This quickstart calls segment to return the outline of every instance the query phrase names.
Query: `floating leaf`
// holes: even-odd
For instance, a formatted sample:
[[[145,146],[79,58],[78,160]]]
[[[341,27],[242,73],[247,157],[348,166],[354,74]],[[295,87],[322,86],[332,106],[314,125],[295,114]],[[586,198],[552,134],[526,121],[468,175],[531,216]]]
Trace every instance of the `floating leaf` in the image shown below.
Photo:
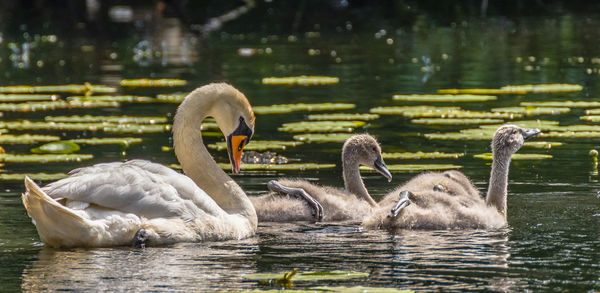
[[[185,98],[188,94],[189,93],[177,93],[173,94],[160,94],[156,96],[157,100],[161,102],[174,103],[181,103]]]
[[[441,111],[460,110],[460,107],[439,107],[420,105],[422,106],[398,106],[378,107],[372,108],[368,111],[371,113],[381,114],[388,115],[393,115],[398,114],[403,115],[404,113],[423,112],[428,112],[437,110]]]
[[[10,174],[0,173],[0,180],[7,181],[11,180],[14,181],[23,181],[26,175],[32,179],[37,180],[50,181],[62,179],[68,177],[68,175],[64,173],[28,173],[16,173]]]
[[[116,88],[106,86],[102,85],[94,85],[87,83],[81,85],[72,84],[70,85],[41,86],[10,86],[0,87],[0,93],[32,93],[54,93],[58,92],[71,93],[88,93],[92,92],[99,93],[112,93],[116,92]]]
[[[600,115],[600,108],[595,108],[597,109],[589,109],[585,111],[585,114],[588,115]]]
[[[473,111],[463,110],[457,107],[442,107],[420,106],[415,106],[413,107],[378,107],[370,109],[370,113],[385,114],[399,114],[405,117],[414,118],[420,117],[427,118],[481,118],[510,119],[523,117],[521,114],[505,113],[491,112]]]
[[[516,125],[520,127],[529,128],[538,128],[543,130],[547,130],[558,126],[560,122],[556,121],[546,120],[522,120],[520,121],[511,121],[510,124]],[[497,125],[481,125],[480,128],[481,128],[493,131],[502,125],[503,124],[499,124]]]
[[[487,101],[496,100],[496,96],[482,95],[460,94],[461,95],[441,94],[425,94],[421,95],[413,94],[411,95],[394,95],[392,99],[399,101],[424,102],[482,102]]]
[[[322,85],[335,84],[339,83],[339,77],[319,76],[302,76],[282,77],[267,77],[262,79],[262,83],[268,85]]]
[[[47,135],[32,135],[28,134],[18,135],[4,134],[0,136],[0,144],[32,144],[42,142],[57,141],[61,139],[57,136]]]
[[[492,124],[496,124],[504,122],[504,120],[498,119],[473,119],[467,118],[469,119],[451,118],[423,118],[419,119],[414,119],[410,122],[417,124],[440,125],[471,125]]]
[[[376,114],[363,114],[351,113],[353,114],[347,113],[330,113],[328,114],[312,114],[308,115],[308,119],[311,120],[323,121],[324,120],[335,120],[339,121],[344,120],[360,120],[365,121],[377,119],[380,117]]]
[[[79,144],[99,145],[112,144],[117,144],[121,145],[126,146],[133,144],[140,143],[143,141],[142,138],[126,137],[103,138],[91,137],[93,138],[86,138],[72,139],[67,141]]]
[[[168,121],[166,117],[153,116],[125,116],[127,115],[119,116],[99,116],[85,115],[81,116],[76,115],[72,116],[46,116],[44,120],[54,122],[92,122],[96,123],[101,122],[116,123],[120,123],[151,124],[165,123]]]
[[[365,278],[370,275],[367,273],[351,271],[321,271],[317,272],[300,272],[293,275],[293,281],[311,281],[334,280],[345,280],[359,278]],[[281,279],[282,276],[288,273],[255,273],[245,275],[244,278],[248,280],[274,280]]]
[[[332,164],[308,163],[290,163],[286,164],[242,164],[241,167],[242,170],[269,170],[273,171],[294,170],[298,170],[302,171],[307,170],[322,169],[326,169],[333,168],[337,165]],[[231,164],[227,163],[219,163],[219,166],[223,169],[231,169]]]
[[[455,153],[431,152],[423,152],[420,151],[412,153],[410,152],[394,153],[382,153],[382,157],[385,159],[438,159],[453,158],[455,159],[464,156],[464,153]]]
[[[580,116],[580,120],[583,120],[596,123],[599,122],[600,122],[600,115],[590,115],[586,116]]]
[[[187,85],[187,81],[179,79],[124,79],[120,81],[120,86],[135,87],[166,87],[183,86]]]
[[[32,148],[30,151],[35,154],[68,154],[73,153],[80,150],[79,145],[73,142],[69,141],[57,141],[48,143],[36,148]]]
[[[600,107],[600,102],[594,101],[544,101],[542,102],[521,102],[520,105],[530,107],[568,107],[572,108],[581,107]]]
[[[428,139],[451,140],[489,140],[492,138],[496,128],[486,129],[478,128],[480,129],[473,129],[461,130],[460,132],[438,133],[430,133],[424,134],[424,137]]]
[[[93,154],[10,154],[4,153],[6,154],[0,154],[0,161],[7,163],[38,163],[71,162],[79,162],[83,160],[88,160],[93,158]]]
[[[580,85],[574,84],[536,84],[534,85],[509,85],[502,87],[499,89],[442,89],[438,90],[438,93],[443,94],[516,94],[537,93],[567,92],[580,91],[584,88]]]
[[[290,293],[317,293],[321,292],[326,293],[388,293],[412,293],[415,291],[409,290],[404,290],[395,288],[379,287],[372,287],[356,286],[352,287],[336,286],[317,286],[313,287],[304,287],[301,289],[290,289],[286,288],[285,290],[277,289],[263,290],[265,289],[256,289],[242,292],[247,293],[253,292],[260,293],[279,293],[283,292]]]
[[[543,132],[537,135],[537,136],[541,137],[554,138],[599,138],[600,136],[600,131],[549,131],[547,132]],[[2,137],[1,135],[0,138]]]
[[[65,109],[88,108],[115,108],[121,105],[117,102],[93,101],[69,101],[57,100],[59,101],[45,102],[37,102],[15,103],[0,103],[0,111],[21,112],[48,111],[48,110]]]
[[[514,160],[538,160],[549,159],[553,157],[552,155],[546,154],[532,154],[520,153],[516,153],[511,155],[511,159]],[[485,153],[481,154],[477,154],[472,157],[482,159],[488,160],[492,160],[492,153]]]
[[[59,99],[59,96],[55,95],[46,95],[24,94],[0,94],[0,102],[4,103],[9,102],[14,102],[37,101],[55,101]]]
[[[550,149],[554,147],[559,147],[563,145],[563,143],[559,142],[536,141],[528,141],[522,146],[525,147],[535,148],[542,149]]]
[[[19,130],[56,130],[79,131],[101,131],[115,133],[153,133],[170,131],[172,125],[166,124],[128,124],[106,123],[75,123],[53,122],[34,122],[26,120],[21,121],[14,121],[0,122],[0,127]]]
[[[255,114],[275,114],[288,113],[296,111],[314,111],[337,110],[341,110],[352,109],[356,107],[356,104],[342,103],[317,103],[311,104],[300,103],[296,104],[279,104],[267,106],[254,106],[253,110]]]
[[[312,143],[313,142],[344,142],[353,135],[350,133],[331,133],[325,134],[312,133],[308,134],[293,135],[293,139],[304,142]]]
[[[386,166],[390,172],[411,172],[415,171],[436,170],[441,170],[458,169],[462,168],[462,166],[450,164],[390,164]],[[367,171],[371,171],[375,172],[374,170],[365,166],[361,166],[359,170]]]
[[[252,140],[249,144],[244,147],[244,150],[249,151],[261,151],[279,149],[284,150],[290,147],[294,147],[303,144],[303,142],[295,141],[281,141],[263,140],[265,141]],[[226,142],[217,142],[213,144],[207,144],[208,148],[220,150],[224,150],[228,148]]]
[[[278,128],[279,131],[288,132],[351,132],[357,127],[361,127],[367,124],[363,121],[300,121],[302,122],[283,123],[282,126]]]
[[[516,113],[522,114],[526,116],[541,115],[557,115],[565,113],[570,112],[570,108],[564,107],[503,107],[501,108],[494,108],[490,110],[493,112]]]
[[[481,95],[502,94],[514,93],[525,94],[526,92],[527,91],[517,92],[510,92],[504,91],[500,89],[489,89],[477,88],[473,88],[471,89],[439,89],[437,92],[440,94],[468,94]]]
[[[73,96],[67,97],[67,101],[86,101],[109,102],[117,102],[121,103],[125,102],[132,103],[143,103],[158,102],[157,99],[145,96],[119,95],[121,96],[110,96],[104,95],[106,96]]]

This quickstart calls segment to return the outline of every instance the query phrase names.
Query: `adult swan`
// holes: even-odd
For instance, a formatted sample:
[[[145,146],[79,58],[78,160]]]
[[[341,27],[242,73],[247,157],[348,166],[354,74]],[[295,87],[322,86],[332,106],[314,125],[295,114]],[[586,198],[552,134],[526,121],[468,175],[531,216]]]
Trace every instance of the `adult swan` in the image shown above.
[[[245,96],[231,85],[216,82],[199,88],[189,94],[177,109],[173,125],[174,150],[186,176],[160,164],[142,160],[133,160],[126,162],[103,163],[73,170],[68,177],[41,188],[28,178],[24,178],[26,190],[22,197],[25,208],[36,226],[40,238],[46,245],[56,247],[94,247],[132,245],[139,247],[179,242],[224,240],[245,238],[254,234],[257,227],[257,216],[252,204],[244,192],[216,163],[204,146],[201,134],[201,123],[208,116],[214,117],[221,130],[225,134],[233,173],[239,172],[243,147],[248,143],[253,133],[255,117]]]

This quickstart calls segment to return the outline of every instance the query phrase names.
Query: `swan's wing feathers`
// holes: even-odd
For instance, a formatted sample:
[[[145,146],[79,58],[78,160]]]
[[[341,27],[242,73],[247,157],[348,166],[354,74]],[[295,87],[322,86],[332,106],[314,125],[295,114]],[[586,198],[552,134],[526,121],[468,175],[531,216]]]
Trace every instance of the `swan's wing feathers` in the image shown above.
[[[164,166],[148,162],[148,165],[137,160],[133,163],[107,163],[74,170],[69,177],[52,183],[44,187],[44,191],[50,196],[54,198],[62,197],[74,201],[84,202],[107,208],[135,214],[149,218],[166,217],[177,217],[187,220],[193,219],[197,214],[199,209],[187,199],[188,195],[181,195],[186,190],[180,190],[168,183],[170,177],[177,176],[186,177]]]

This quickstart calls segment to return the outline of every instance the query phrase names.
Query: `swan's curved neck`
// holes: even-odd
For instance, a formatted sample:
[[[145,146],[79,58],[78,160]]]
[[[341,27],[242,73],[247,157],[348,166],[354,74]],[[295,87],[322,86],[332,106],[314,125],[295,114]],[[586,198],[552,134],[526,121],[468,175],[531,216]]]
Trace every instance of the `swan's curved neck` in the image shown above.
[[[174,150],[185,174],[189,177],[203,190],[224,210],[230,214],[240,214],[249,219],[255,227],[257,223],[256,213],[252,204],[240,186],[219,167],[204,145],[201,133],[201,123],[208,116],[216,117],[217,123],[224,117],[217,117],[224,111],[218,111],[219,105],[227,100],[228,95],[214,95],[206,94],[202,97],[190,97],[201,93],[194,91],[179,107],[175,116],[173,127]]]
[[[508,179],[509,167],[511,159],[511,154],[502,152],[494,152],[488,190],[486,198],[487,204],[496,207],[499,212],[506,218],[507,206],[507,193]]]
[[[358,161],[356,157],[352,155],[352,152],[345,151],[342,155],[342,161],[344,185],[347,192],[354,194],[358,197],[363,199],[367,201],[373,207],[377,206],[377,204],[370,195],[367,190],[362,179],[360,174],[359,165]]]

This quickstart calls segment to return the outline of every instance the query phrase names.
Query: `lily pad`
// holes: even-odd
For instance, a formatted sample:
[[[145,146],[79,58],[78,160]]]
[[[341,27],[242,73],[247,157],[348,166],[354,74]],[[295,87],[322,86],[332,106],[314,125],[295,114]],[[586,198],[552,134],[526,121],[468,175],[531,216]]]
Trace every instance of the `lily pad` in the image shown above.
[[[540,149],[550,149],[554,147],[559,147],[563,145],[563,143],[561,142],[556,142],[538,141],[529,141],[524,143],[523,147],[537,148]]]
[[[294,170],[298,170],[302,171],[306,170],[325,169],[333,168],[337,165],[332,164],[308,163],[290,163],[286,164],[241,164],[241,170],[268,170],[275,171]],[[218,163],[221,168],[226,170],[231,169],[231,164],[227,163]]]
[[[328,114],[312,114],[308,115],[308,119],[311,120],[323,121],[326,120],[335,120],[339,121],[346,120],[358,120],[365,121],[378,119],[380,116],[376,114],[368,114],[346,113],[330,113]]]
[[[0,144],[33,144],[41,142],[59,141],[61,137],[49,135],[32,135],[28,134],[18,135],[4,134],[0,136]]]
[[[21,94],[30,93],[30,94],[37,93],[55,93],[59,92],[70,93],[79,93],[81,94],[93,92],[96,93],[112,93],[116,92],[116,88],[102,85],[94,85],[87,83],[80,85],[75,84],[65,85],[41,86],[8,86],[0,87],[0,93],[23,93]]]
[[[447,164],[390,164],[386,166],[390,172],[412,172],[430,170],[440,170],[459,169],[463,167],[459,165]],[[367,171],[371,171],[375,172],[374,170],[365,166],[361,166],[359,170]]]
[[[537,128],[543,130],[548,130],[559,126],[559,122],[550,120],[522,120],[518,121],[511,121],[510,124],[516,125],[520,127],[529,128]],[[503,124],[498,124],[496,125],[481,125],[480,128],[485,129],[489,131],[494,131]]]
[[[100,145],[111,144],[117,144],[121,145],[126,146],[133,144],[141,143],[143,141],[142,138],[126,137],[103,138],[91,137],[93,138],[88,138],[72,139],[67,141],[78,144]]]
[[[125,116],[127,115],[119,116],[99,116],[85,115],[81,116],[77,115],[71,116],[46,116],[44,120],[54,122],[69,122],[73,123],[90,122],[96,123],[100,122],[117,123],[124,123],[147,124],[152,124],[165,123],[169,120],[165,117],[155,116]]]
[[[557,115],[570,112],[571,109],[567,107],[504,107],[500,108],[494,108],[490,110],[493,112],[516,113],[522,114],[526,116],[543,115]]]
[[[116,108],[121,105],[117,102],[93,101],[69,101],[57,100],[59,101],[45,102],[36,102],[14,103],[0,103],[0,111],[15,112],[25,112],[44,111],[60,109],[67,109],[90,108]]]
[[[367,273],[351,271],[319,271],[315,272],[299,272],[293,275],[292,281],[311,281],[334,280],[346,280],[360,278],[366,278],[370,275]],[[289,273],[255,273],[253,274],[248,274],[244,276],[244,279],[251,280],[274,280],[281,279],[283,275]]]
[[[419,151],[417,152],[413,152],[391,153],[382,153],[382,157],[385,159],[446,159],[450,158],[454,159],[459,158],[464,156],[464,153],[455,153],[431,152],[423,152]]]
[[[585,111],[585,114],[588,115],[600,115],[600,108],[595,108],[597,109],[589,109]]]
[[[509,85],[502,87],[499,89],[442,89],[438,90],[438,93],[443,94],[515,94],[538,93],[570,92],[580,91],[584,88],[580,85],[574,84],[535,84],[533,85]]]
[[[6,153],[4,154],[0,154],[0,162],[11,163],[44,163],[67,162],[79,162],[84,160],[88,160],[93,158],[93,154],[10,154]]]
[[[265,140],[261,141],[257,140],[253,140],[253,141],[244,147],[244,150],[251,151],[255,151],[276,150],[274,149],[284,150],[290,147],[295,147],[303,144],[303,142],[297,141],[281,141]],[[207,144],[208,148],[220,150],[224,150],[228,148],[226,142],[217,142],[213,144]]]
[[[159,102],[157,99],[145,96],[135,96],[129,95],[111,96],[105,95],[103,96],[73,96],[67,97],[67,101],[90,101],[113,102],[117,102],[121,103],[125,102],[132,103],[144,103]]]
[[[319,76],[309,76],[301,75],[303,76],[279,77],[267,77],[262,79],[262,83],[266,85],[305,85],[303,86],[312,85],[324,85],[335,84],[339,83],[339,77]]]
[[[255,114],[277,114],[288,113],[298,111],[315,111],[338,110],[354,109],[357,105],[346,103],[315,103],[311,104],[299,103],[297,104],[279,104],[267,106],[254,106],[253,110]]]
[[[306,142],[310,143],[315,142],[321,143],[326,142],[344,142],[354,134],[348,133],[329,133],[325,134],[315,133],[310,133],[308,134],[304,134],[294,135],[293,138],[298,141]]]
[[[428,139],[449,140],[489,140],[492,138],[496,128],[488,129],[479,128],[477,129],[470,129],[462,130],[459,132],[437,133],[430,133],[424,134],[424,137]]]
[[[79,145],[73,142],[69,141],[57,141],[48,143],[36,148],[32,148],[30,151],[35,154],[68,154],[73,153],[80,150]]]
[[[582,120],[596,123],[599,122],[600,122],[600,115],[589,115],[585,116],[580,116],[580,120]]]
[[[395,115],[397,114],[402,115],[405,113],[422,112],[441,111],[460,110],[460,107],[438,107],[423,105],[418,106],[397,106],[377,107],[371,108],[368,112],[373,113],[387,115]]]
[[[21,121],[14,121],[0,122],[0,128],[14,129],[19,130],[56,130],[79,131],[101,131],[113,133],[148,133],[165,132],[171,130],[171,125],[167,124],[128,124],[106,123],[75,123],[53,122],[36,122],[25,120]]]
[[[367,124],[363,121],[300,121],[302,122],[283,123],[282,126],[278,128],[279,131],[288,132],[351,132],[357,127],[361,127]]]
[[[546,132],[542,132],[536,136],[542,137],[551,138],[600,138],[600,131],[550,131]]]
[[[454,95],[450,94],[425,94],[421,95],[414,94],[410,95],[394,95],[392,99],[399,101],[422,102],[481,102],[495,100],[498,98],[495,96],[483,95],[461,94]]]
[[[10,102],[14,102],[37,101],[55,101],[59,99],[59,96],[55,95],[48,95],[26,94],[0,94],[0,102],[5,103]]]
[[[419,124],[438,125],[470,125],[493,124],[497,124],[505,121],[501,119],[473,119],[469,118],[465,119],[457,118],[421,118],[419,119],[411,119],[411,123]]]
[[[494,89],[476,88],[472,88],[470,89],[439,89],[437,92],[440,94],[467,94],[482,95],[503,94],[512,93],[510,92],[504,91],[500,89]],[[528,92],[523,90],[522,92],[511,92],[514,93],[524,94]]]
[[[12,174],[0,173],[0,180],[7,181],[23,181],[26,176],[34,180],[52,181],[62,179],[68,177],[68,175],[64,173],[14,173]]]
[[[133,87],[166,87],[183,86],[187,85],[187,81],[179,79],[124,79],[120,81],[120,86]]]
[[[321,293],[319,292],[328,293],[367,293],[412,293],[415,291],[409,290],[404,290],[395,288],[379,287],[372,287],[356,286],[352,287],[338,286],[317,286],[313,287],[304,287],[301,289],[292,289],[286,288],[285,290],[277,289],[264,290],[262,289],[256,289],[242,292],[247,293],[253,292],[260,293],[279,293],[283,292],[290,293],[305,293],[309,292],[314,293]]]
[[[549,159],[553,157],[552,155],[546,154],[534,154],[520,153],[516,153],[511,155],[511,159],[514,160],[538,160]],[[472,157],[482,159],[488,160],[492,160],[492,153],[485,153],[481,154],[477,154]]]
[[[420,106],[416,106],[414,107],[378,107],[370,109],[370,113],[385,114],[399,114],[405,117],[412,118],[420,118],[418,117],[427,118],[476,118],[480,119],[484,118],[499,119],[512,119],[521,117],[523,116],[520,114],[476,111],[463,110],[457,107],[442,107]]]
[[[521,102],[519,105],[529,107],[567,107],[571,108],[584,107],[600,107],[600,102],[594,101],[544,101],[542,102]]]
[[[156,99],[161,102],[170,103],[178,103],[178,104],[182,102],[188,94],[189,93],[176,93],[174,94],[161,94],[157,95]]]

